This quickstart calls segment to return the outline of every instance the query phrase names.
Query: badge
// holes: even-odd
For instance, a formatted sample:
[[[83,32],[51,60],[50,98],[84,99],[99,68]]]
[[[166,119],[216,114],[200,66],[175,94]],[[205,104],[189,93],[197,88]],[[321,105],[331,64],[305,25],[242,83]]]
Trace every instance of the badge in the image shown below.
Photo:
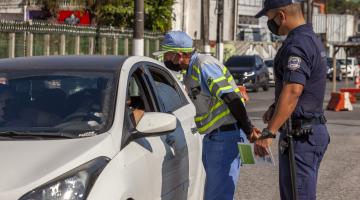
[[[288,62],[288,68],[292,71],[294,71],[300,68],[301,60],[301,58],[296,56],[290,56]]]
[[[211,77],[210,77],[207,79],[207,83],[209,87],[212,83],[213,82],[213,78]]]

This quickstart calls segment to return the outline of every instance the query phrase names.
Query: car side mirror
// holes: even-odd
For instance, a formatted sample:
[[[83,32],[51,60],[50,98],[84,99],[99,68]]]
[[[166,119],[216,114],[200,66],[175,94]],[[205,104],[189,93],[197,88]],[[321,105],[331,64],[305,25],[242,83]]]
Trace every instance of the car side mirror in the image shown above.
[[[140,134],[140,136],[146,137],[151,136],[155,136],[164,135],[175,130],[177,125],[177,119],[174,115],[165,113],[153,112],[145,112],[143,116],[139,122],[136,127],[137,132],[139,132],[135,134]]]

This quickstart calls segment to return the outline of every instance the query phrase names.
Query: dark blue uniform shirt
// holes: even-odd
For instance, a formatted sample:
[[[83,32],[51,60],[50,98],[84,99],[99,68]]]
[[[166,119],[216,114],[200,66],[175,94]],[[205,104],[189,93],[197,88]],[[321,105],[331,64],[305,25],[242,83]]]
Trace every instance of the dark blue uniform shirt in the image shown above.
[[[323,105],[326,83],[326,54],[322,43],[314,32],[311,24],[305,24],[293,29],[288,35],[282,46],[279,50],[275,58],[274,63],[276,83],[275,90],[275,102],[277,102],[281,92],[284,82],[297,83],[304,86],[303,92],[293,113],[293,117],[298,118],[306,118],[317,117],[323,114]]]

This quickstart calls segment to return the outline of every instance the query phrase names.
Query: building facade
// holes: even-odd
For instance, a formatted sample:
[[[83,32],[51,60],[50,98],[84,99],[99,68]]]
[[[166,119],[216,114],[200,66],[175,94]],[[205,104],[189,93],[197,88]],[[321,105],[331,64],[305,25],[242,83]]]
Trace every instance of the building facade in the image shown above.
[[[201,0],[177,0],[173,6],[173,22],[172,24],[173,30],[181,30],[186,32],[194,39],[201,39],[201,24],[202,20],[201,9]],[[224,26],[223,37],[224,41],[231,41],[236,39],[236,32],[237,10],[237,0],[224,0]],[[213,41],[216,40],[217,20],[218,9],[217,8],[217,0],[209,0],[209,39]]]
[[[7,20],[23,20],[24,18],[24,7],[23,0],[0,0],[0,19]]]

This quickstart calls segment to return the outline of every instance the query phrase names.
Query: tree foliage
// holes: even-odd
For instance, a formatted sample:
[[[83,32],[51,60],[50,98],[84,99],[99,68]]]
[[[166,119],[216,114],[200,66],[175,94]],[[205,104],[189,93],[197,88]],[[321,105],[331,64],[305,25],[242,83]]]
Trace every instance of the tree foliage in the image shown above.
[[[77,0],[76,3],[85,5],[85,10],[90,11],[91,15],[91,20],[93,25],[106,26],[112,26],[122,28],[133,28],[135,19],[134,12],[134,6],[135,0]],[[172,19],[172,7],[175,0],[144,0],[145,13],[145,29],[153,31],[165,32],[171,29]],[[57,13],[60,8],[58,7],[63,0],[38,0],[38,3],[42,5],[42,9],[48,12],[52,17],[56,18]]]
[[[343,0],[328,0],[327,3],[327,9],[328,13],[341,14],[349,14],[360,15],[360,0],[351,0],[347,1]]]
[[[135,20],[134,11],[134,0],[115,0],[103,5],[99,10],[98,15],[99,23],[102,25],[110,25],[123,28],[132,28],[134,25],[134,18]],[[172,5],[174,4],[174,0],[145,0],[145,29],[153,31],[165,32],[171,29],[172,13]]]

